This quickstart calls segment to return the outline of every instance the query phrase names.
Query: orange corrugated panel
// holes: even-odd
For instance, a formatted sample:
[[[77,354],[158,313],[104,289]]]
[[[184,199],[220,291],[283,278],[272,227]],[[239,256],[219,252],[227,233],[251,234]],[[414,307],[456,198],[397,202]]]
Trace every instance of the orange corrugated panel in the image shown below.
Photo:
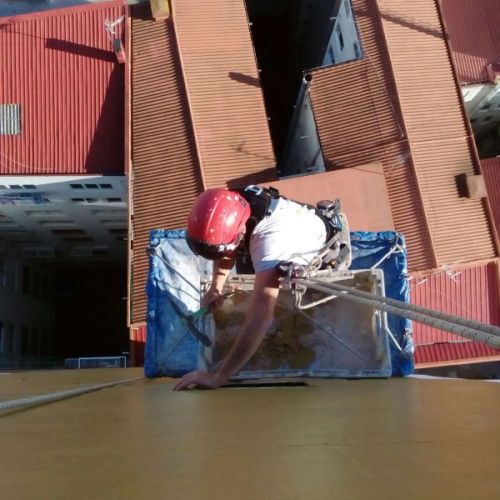
[[[461,111],[461,96],[456,89],[456,85],[436,5],[434,0],[426,0],[409,3],[403,0],[378,0],[383,28],[388,48],[393,73],[408,135],[411,142],[435,140],[441,141],[466,135],[463,115]]]
[[[442,14],[448,34],[459,79],[463,83],[475,83],[487,81],[486,65],[496,62],[500,62],[500,12],[498,0],[440,0]]]
[[[458,174],[465,173],[473,174],[473,170],[470,155],[471,151],[466,141],[459,139],[454,141],[438,142],[424,142],[413,144],[412,149],[414,161],[417,166],[417,178],[432,238],[438,266],[493,258],[495,254],[494,238],[490,228],[485,207],[481,199],[471,199],[459,196],[455,179]],[[464,248],[458,242],[457,228],[460,228],[460,234],[466,235],[469,252],[464,252]]]
[[[409,250],[409,267],[414,270],[496,257],[496,249],[486,210],[481,201],[459,198],[455,178],[458,174],[478,172],[478,158],[468,134],[459,91],[443,36],[435,0],[426,0],[410,6],[400,0],[379,0],[377,4],[361,0],[354,0],[353,4],[363,48],[363,60],[313,71],[310,91],[312,104],[324,156],[329,168],[353,167],[370,161],[379,161],[383,163],[396,228],[406,236]],[[475,256],[465,253],[456,242],[455,227],[466,228],[474,246]]]
[[[94,174],[115,175],[124,174],[124,65],[118,63],[104,24],[106,19],[115,21],[127,12],[122,0],[10,17],[0,18],[0,99],[2,104],[18,104],[20,112],[20,135],[0,135],[0,175],[22,174]],[[119,24],[115,28],[120,34],[123,24]]]
[[[266,114],[247,17],[244,0],[223,0],[204,2],[202,8],[197,0],[172,0],[174,22],[189,101],[191,114],[205,187],[213,187],[227,185],[236,186],[276,180],[275,162]]]
[[[500,157],[485,159],[481,160],[481,168],[484,178],[490,205],[491,207],[493,218],[497,233],[500,237]]]
[[[456,185],[455,177],[461,173],[472,174],[479,171],[477,154],[470,140],[461,103],[461,95],[453,73],[453,69],[443,34],[437,7],[434,0],[425,0],[410,4],[402,0],[377,0],[402,112],[413,158],[417,180],[438,265],[459,263],[496,257],[494,237],[489,225],[488,213],[480,200],[460,198]],[[465,254],[456,241],[456,227],[465,231],[474,250],[474,256]]]
[[[152,21],[148,3],[134,6],[132,10],[131,31],[132,56],[131,83],[131,132],[132,154],[131,185],[132,236],[133,244],[131,255],[131,322],[146,321],[146,301],[145,288],[149,263],[146,253],[150,230],[156,228],[170,229],[185,227],[189,209],[196,196],[202,189],[188,110],[181,69],[179,65],[172,20]]]
[[[377,160],[383,164],[395,227],[405,235],[408,248],[409,269],[427,269],[436,266],[410,152],[402,120],[378,11],[375,4],[366,0],[355,0],[353,4],[365,59],[313,71],[310,89],[311,101],[324,157],[329,168],[346,168],[359,166]]]

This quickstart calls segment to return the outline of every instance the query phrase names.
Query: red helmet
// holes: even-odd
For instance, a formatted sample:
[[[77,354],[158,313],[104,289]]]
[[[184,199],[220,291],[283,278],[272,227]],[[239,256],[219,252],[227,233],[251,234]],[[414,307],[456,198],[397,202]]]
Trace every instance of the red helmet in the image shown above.
[[[244,234],[245,224],[250,216],[250,205],[239,193],[223,189],[209,189],[200,194],[193,205],[188,219],[187,242],[191,250],[196,254],[211,260],[215,260],[233,252],[239,245]]]

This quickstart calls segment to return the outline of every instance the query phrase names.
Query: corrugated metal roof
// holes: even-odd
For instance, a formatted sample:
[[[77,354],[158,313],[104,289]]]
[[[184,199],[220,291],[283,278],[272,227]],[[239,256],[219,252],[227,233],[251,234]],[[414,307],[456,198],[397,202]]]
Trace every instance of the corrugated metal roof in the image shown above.
[[[470,267],[456,268],[426,276],[411,274],[411,303],[438,311],[478,321],[489,324],[500,325],[500,299],[498,261],[494,261]],[[467,358],[471,357],[471,344],[477,345],[461,337],[414,321],[413,326],[413,337],[418,352],[426,354],[427,358],[416,358],[419,362],[440,361],[439,354],[451,348],[455,354],[454,359]],[[500,351],[485,346],[480,348],[476,346],[477,352],[491,352],[500,356]],[[454,345],[446,348],[446,342]],[[419,348],[423,346],[427,346],[425,350]],[[435,351],[430,347],[436,345]]]
[[[107,19],[115,20],[127,12],[122,0],[94,5],[88,5],[0,19],[0,97],[2,104],[18,104],[20,108],[20,133],[16,135],[0,135],[0,174],[96,174],[115,175],[124,173],[124,66],[117,62],[103,22]]]
[[[363,60],[314,71],[311,86],[311,99],[325,160],[330,168],[349,167],[375,160],[384,164],[395,227],[406,236],[409,253],[409,268],[415,270],[496,257],[494,238],[489,225],[488,214],[480,200],[459,198],[455,178],[458,174],[479,172],[479,161],[466,122],[459,91],[443,35],[435,0],[424,0],[410,5],[401,0],[379,0],[375,3],[364,0],[354,0],[353,5],[363,49]],[[474,242],[475,256],[465,253],[456,242],[456,227],[464,227]]]
[[[481,160],[481,168],[484,178],[490,205],[492,212],[493,218],[497,233],[500,237],[500,157],[485,159]]]
[[[310,88],[311,100],[325,162],[329,168],[344,168],[353,167],[379,160],[383,164],[395,227],[406,236],[410,269],[426,269],[436,266],[410,153],[393,79],[392,78],[378,11],[374,2],[356,0],[353,4],[363,51],[363,59],[313,71],[313,77]]]
[[[198,0],[173,0],[172,4],[174,21],[196,140],[205,188],[228,185],[241,187],[248,184],[276,180],[275,162],[255,57],[243,0],[222,0],[205,2],[202,9]]]
[[[488,80],[486,65],[496,62],[500,62],[500,12],[498,0],[439,0],[444,21],[452,49],[456,68],[459,79],[462,83],[473,83],[484,82]]]
[[[438,266],[446,264],[491,258],[496,254],[487,213],[481,199],[459,198],[456,184],[456,176],[463,173],[471,174],[479,172],[479,160],[467,128],[465,115],[461,105],[461,95],[456,82],[434,0],[423,1],[409,4],[400,0],[378,0],[383,26],[400,103],[405,123],[414,165]],[[460,227],[472,237],[475,250],[473,260],[456,245],[456,227]]]
[[[146,298],[145,291],[149,262],[146,253],[150,230],[156,228],[170,229],[185,227],[190,206],[202,188],[181,69],[178,59],[172,20],[152,21],[149,3],[134,6],[131,10],[131,34],[132,56],[131,83],[131,142],[132,146],[131,199],[133,248],[130,255],[131,261],[131,322],[137,323],[146,319]]]
[[[227,185],[233,187],[277,179],[273,152],[250,34],[243,0],[220,0],[203,5],[203,10],[193,0],[173,3],[173,16],[167,21],[151,21],[149,4],[135,6],[132,11],[132,168],[133,252],[131,256],[131,322],[145,321],[146,315],[145,286],[148,268],[148,260],[144,251],[148,243],[149,231],[154,228],[172,229],[185,227],[189,210],[196,195],[204,188]]]
[[[424,365],[429,366],[444,366],[458,364],[483,362],[500,360],[500,351],[485,344],[470,341],[468,342],[442,343],[417,347],[414,356],[415,364],[416,368],[422,368]]]

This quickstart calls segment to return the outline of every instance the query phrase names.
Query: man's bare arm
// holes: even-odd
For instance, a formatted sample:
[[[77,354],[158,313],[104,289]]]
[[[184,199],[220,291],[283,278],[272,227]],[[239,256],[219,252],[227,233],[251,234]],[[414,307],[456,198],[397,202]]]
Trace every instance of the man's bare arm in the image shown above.
[[[222,258],[214,262],[213,275],[212,282],[210,287],[201,300],[201,308],[213,302],[220,306],[219,300],[221,297],[223,287],[227,280],[231,270],[233,268],[235,261],[235,253],[231,256]]]
[[[174,390],[182,390],[192,386],[204,388],[215,388],[227,381],[233,374],[240,370],[256,351],[272,323],[279,290],[279,278],[276,270],[272,269],[257,274],[255,280],[251,303],[234,344],[226,358],[222,363],[216,373],[209,373],[201,371],[197,371],[186,374],[175,386]]]

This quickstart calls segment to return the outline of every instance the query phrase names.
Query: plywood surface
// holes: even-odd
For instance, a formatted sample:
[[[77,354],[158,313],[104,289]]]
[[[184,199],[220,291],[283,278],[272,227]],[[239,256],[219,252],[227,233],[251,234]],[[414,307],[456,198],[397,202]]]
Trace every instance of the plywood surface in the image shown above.
[[[282,499],[465,498],[497,499],[500,485],[497,465],[500,458],[500,433],[498,425],[500,406],[500,384],[477,381],[418,380],[410,379],[370,380],[313,380],[308,387],[224,389],[215,391],[172,392],[173,380],[156,379],[108,389],[33,409],[0,416],[0,477],[3,498],[98,499]]]

